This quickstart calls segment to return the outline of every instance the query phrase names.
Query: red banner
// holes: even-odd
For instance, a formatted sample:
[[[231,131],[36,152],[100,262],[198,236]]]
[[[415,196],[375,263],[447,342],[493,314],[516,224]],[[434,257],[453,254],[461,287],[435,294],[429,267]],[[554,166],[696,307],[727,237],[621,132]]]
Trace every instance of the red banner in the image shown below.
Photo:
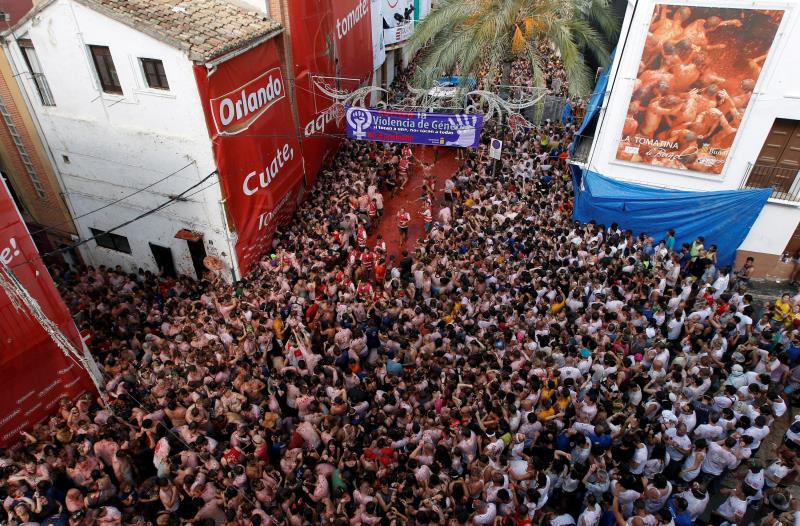
[[[17,441],[20,431],[27,430],[56,410],[60,399],[65,397],[73,398],[84,392],[95,390],[90,377],[80,366],[64,355],[38,321],[31,314],[25,305],[15,306],[4,290],[0,288],[0,375],[3,385],[0,401],[0,447],[8,447]],[[82,351],[81,337],[46,268],[39,258],[37,250],[4,185],[0,184],[0,260],[8,266],[26,290],[39,304],[43,313],[68,337],[77,350]]]
[[[361,84],[370,79],[373,70],[372,51],[372,32],[370,8],[370,0],[336,0],[331,2],[335,26],[336,58],[338,59],[337,76],[357,79]]]
[[[204,65],[194,67],[227,207],[237,232],[236,251],[240,271],[244,276],[271,247],[271,241],[276,230],[290,219],[304,193],[302,153],[294,125],[287,91],[289,87],[281,69],[281,54],[277,39],[271,39],[209,70]]]
[[[370,7],[370,0],[293,0],[289,5],[289,16],[292,29],[292,45],[298,113],[303,136],[303,146],[306,174],[311,185],[320,169],[337,150],[343,132],[343,108],[321,93],[314,83],[322,83],[334,89],[353,90],[369,80],[372,73],[372,37]]]

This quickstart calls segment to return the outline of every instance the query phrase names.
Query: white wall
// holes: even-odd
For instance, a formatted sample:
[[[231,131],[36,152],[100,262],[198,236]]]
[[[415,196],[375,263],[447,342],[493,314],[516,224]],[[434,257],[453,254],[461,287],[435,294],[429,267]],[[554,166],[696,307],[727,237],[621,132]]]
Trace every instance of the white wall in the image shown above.
[[[396,55],[394,49],[386,52],[386,58],[383,66],[386,73],[383,81],[386,86],[390,86],[393,81],[395,77],[395,57]]]
[[[382,63],[373,73],[371,86],[380,88],[382,85]],[[374,107],[384,98],[377,92],[372,92],[370,99],[370,106]]]
[[[698,5],[737,8],[785,9],[785,14],[722,173],[717,175],[681,171],[618,161],[615,157],[645,40],[656,0],[639,0],[634,19],[632,15],[634,2],[629,1],[615,60],[609,75],[609,89],[614,89],[606,98],[601,112],[588,166],[592,170],[617,179],[654,186],[702,191],[738,189],[747,173],[748,163],[754,163],[775,118],[800,119],[800,75],[797,68],[800,45],[800,5],[797,1],[709,0],[702,1],[674,0],[665,3],[680,5]],[[794,206],[768,204],[740,248],[780,255],[791,236],[800,218]],[[626,44],[624,39],[630,24],[631,28]]]
[[[749,235],[738,249],[747,251],[771,254],[782,254],[800,219],[800,207],[789,204],[774,202],[768,202],[754,224]]]
[[[88,228],[108,229],[151,209],[195,184],[216,168],[191,64],[185,54],[70,0],[58,0],[17,31],[16,36],[32,39],[56,103],[53,107],[42,106],[31,81],[24,75],[20,77],[52,151],[66,191],[77,215],[82,215],[147,186],[175,171],[180,171],[150,189],[77,221],[82,239],[92,235]],[[116,233],[127,236],[133,250],[130,256],[88,243],[93,264],[121,264],[128,269],[142,268],[157,269],[148,242],[170,247],[178,272],[193,275],[194,271],[186,242],[174,238],[175,231],[185,228],[204,233],[207,252],[232,265],[223,217],[220,188],[216,186],[125,227]],[[102,94],[86,46],[91,44],[109,46],[124,95]],[[147,88],[138,58],[162,59],[170,88],[168,92]],[[16,46],[11,43],[9,51],[19,70],[27,70]],[[198,189],[216,180],[215,176]]]

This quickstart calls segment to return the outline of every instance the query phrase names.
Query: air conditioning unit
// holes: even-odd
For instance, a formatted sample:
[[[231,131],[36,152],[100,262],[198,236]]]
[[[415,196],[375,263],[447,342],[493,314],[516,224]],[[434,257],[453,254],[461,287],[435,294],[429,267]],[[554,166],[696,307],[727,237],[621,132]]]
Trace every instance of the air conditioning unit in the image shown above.
[[[5,22],[9,22],[10,20],[10,14],[6,12],[0,12],[0,19]]]

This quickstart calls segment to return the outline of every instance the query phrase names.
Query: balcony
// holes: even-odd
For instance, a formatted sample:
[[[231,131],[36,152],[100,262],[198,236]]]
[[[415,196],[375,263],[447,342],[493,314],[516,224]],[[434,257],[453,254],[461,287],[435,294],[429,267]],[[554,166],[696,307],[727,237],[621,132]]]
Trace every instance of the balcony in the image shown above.
[[[741,189],[770,188],[773,190],[771,198],[794,202],[800,202],[800,178],[798,178],[798,169],[789,167],[755,163],[748,163],[747,172],[746,176],[740,186]]]

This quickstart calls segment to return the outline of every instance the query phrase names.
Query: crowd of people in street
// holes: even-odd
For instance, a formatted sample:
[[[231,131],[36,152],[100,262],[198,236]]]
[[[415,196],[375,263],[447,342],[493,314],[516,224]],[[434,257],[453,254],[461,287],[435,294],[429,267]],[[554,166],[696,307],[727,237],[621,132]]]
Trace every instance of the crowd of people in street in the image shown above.
[[[785,295],[757,316],[745,267],[736,272],[717,264],[713,239],[679,245],[680,231],[658,238],[608,225],[572,221],[572,184],[564,160],[573,129],[550,123],[517,133],[506,131],[504,157],[493,170],[486,145],[461,153],[458,169],[441,184],[411,148],[391,144],[344,141],[331,171],[326,173],[256,271],[231,285],[211,272],[200,281],[104,267],[52,268],[66,303],[92,333],[91,351],[106,377],[107,407],[93,395],[63,402],[55,416],[24,435],[17,446],[0,453],[0,523],[15,525],[382,525],[467,525],[687,526],[693,523],[795,525],[798,504],[787,489],[797,477],[800,428],[765,464],[754,459],[777,421],[789,412],[800,386],[800,297]],[[384,201],[403,182],[419,187],[426,214],[383,215]],[[399,230],[399,247],[369,233],[386,221]],[[405,239],[403,230],[416,221],[427,225],[421,239]]]

